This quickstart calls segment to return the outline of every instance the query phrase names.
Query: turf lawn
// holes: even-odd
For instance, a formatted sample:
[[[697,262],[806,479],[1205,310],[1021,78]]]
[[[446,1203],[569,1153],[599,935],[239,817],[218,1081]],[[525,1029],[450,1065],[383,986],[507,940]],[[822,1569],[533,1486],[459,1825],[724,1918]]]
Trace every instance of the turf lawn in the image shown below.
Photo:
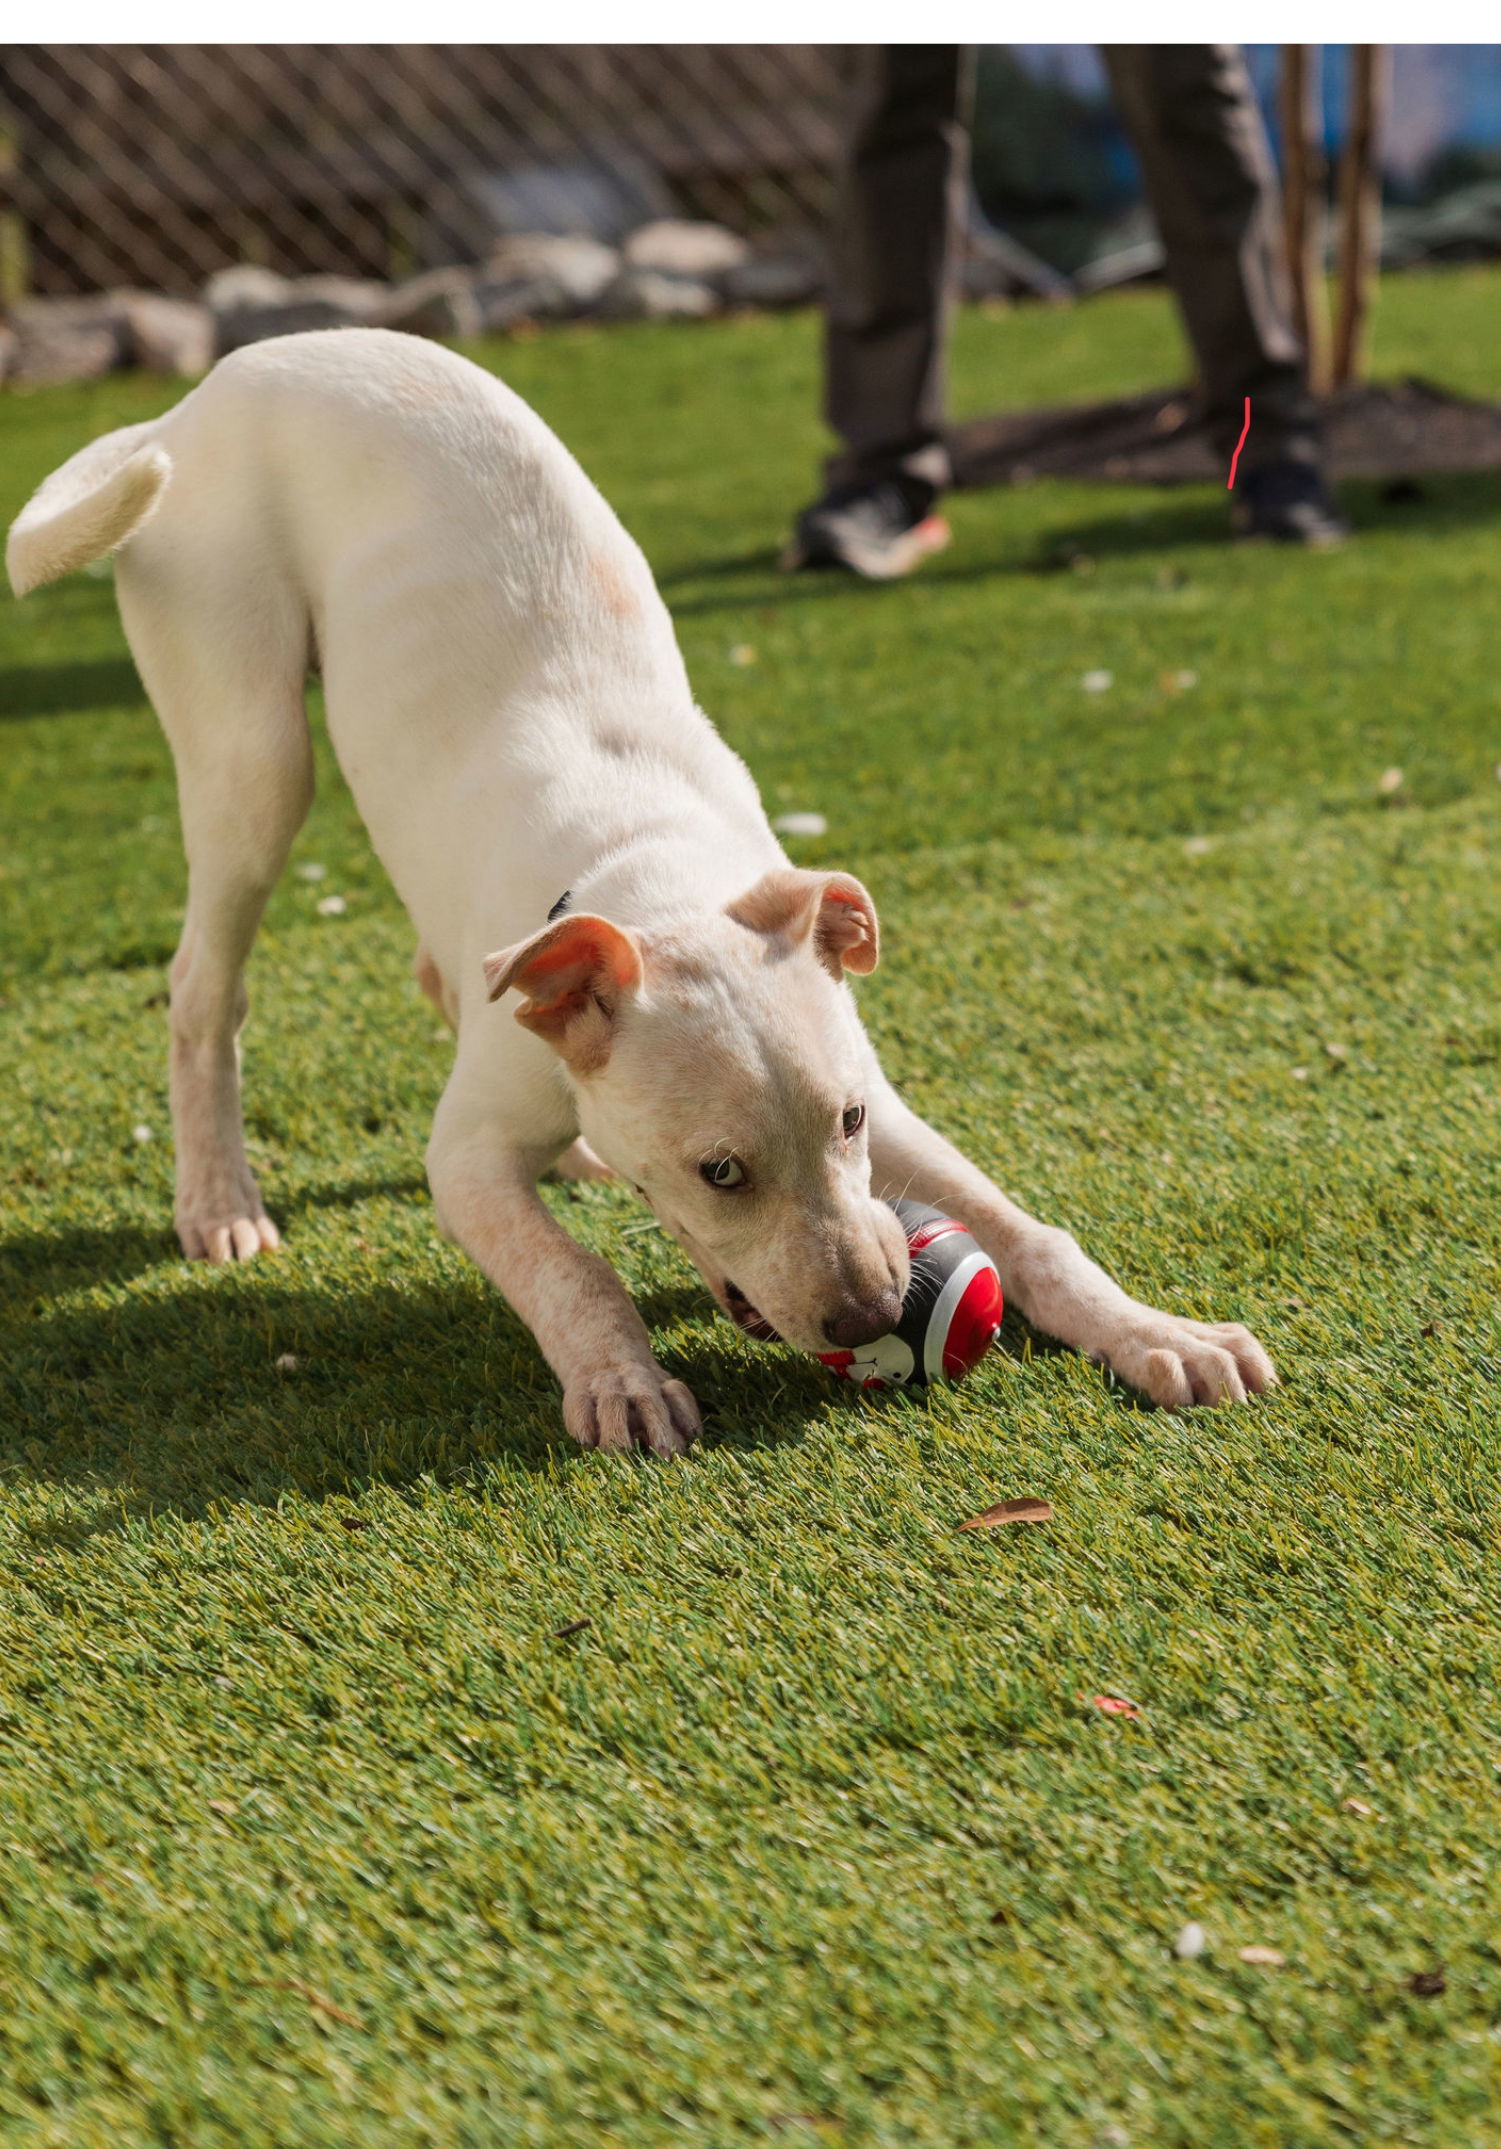
[[[1230,548],[1222,496],[1052,487],[955,499],[953,550],[909,586],[779,579],[770,556],[817,455],[815,323],[798,318],[552,336],[481,352],[555,423],[645,545],[673,608],[700,697],[781,809],[828,816],[798,858],[856,869],[882,906],[887,956],[860,996],[891,1070],[921,1110],[1151,1300],[1254,1325],[1282,1366],[1281,1393],[1241,1411],[1171,1417],[1013,1324],[981,1374],[926,1406],[845,1401],[815,1364],[733,1334],[624,1190],[553,1191],[556,1210],[629,1279],[667,1362],[706,1406],[704,1446],[675,1468],[574,1452],[531,1339],[433,1226],[419,1158],[448,1053],[410,977],[411,936],[329,764],[312,817],[253,960],[248,1128],[286,1250],[239,1272],[186,1266],[171,1239],[162,983],[183,901],[171,772],[101,574],[0,609],[3,1654],[0,1669],[0,2137],[77,2149],[813,2141],[868,2145],[1501,2143],[1497,1494],[1501,751],[1498,485],[1438,480],[1410,505],[1351,489],[1358,543],[1328,558]],[[1155,294],[961,322],[954,382],[959,411],[1152,384],[1180,364],[1167,305]],[[1480,271],[1391,283],[1380,312],[1378,366],[1501,392],[1501,277]],[[0,402],[4,512],[88,436],[171,401],[161,384],[127,379]],[[958,1534],[960,1519],[1021,1493],[1055,1504],[1049,1526]],[[1171,1953],[1188,1920],[1209,1935],[1196,1961]]]

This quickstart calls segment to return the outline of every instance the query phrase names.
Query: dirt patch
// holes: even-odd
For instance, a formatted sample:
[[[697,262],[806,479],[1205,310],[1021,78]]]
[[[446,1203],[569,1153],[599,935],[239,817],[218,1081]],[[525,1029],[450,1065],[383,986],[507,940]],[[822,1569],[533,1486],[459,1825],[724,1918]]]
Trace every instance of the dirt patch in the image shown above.
[[[1165,486],[1225,481],[1228,465],[1210,441],[1188,390],[1154,392],[1106,403],[1060,406],[981,418],[954,429],[949,437],[958,486],[1023,485],[1044,476]],[[1469,400],[1415,377],[1396,382],[1365,384],[1342,392],[1324,405],[1324,443],[1328,469],[1333,478],[1398,479],[1443,472],[1501,469],[1501,405]]]

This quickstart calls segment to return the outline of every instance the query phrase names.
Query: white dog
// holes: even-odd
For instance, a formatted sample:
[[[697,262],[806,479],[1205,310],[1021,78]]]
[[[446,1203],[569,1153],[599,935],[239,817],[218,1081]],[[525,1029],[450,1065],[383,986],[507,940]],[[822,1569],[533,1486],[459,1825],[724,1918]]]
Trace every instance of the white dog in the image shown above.
[[[1104,1362],[1164,1406],[1239,1400],[1276,1379],[1267,1355],[1246,1329],[1157,1313],[1127,1296],[1061,1231],[1032,1220],[904,1106],[880,1073],[845,979],[877,962],[875,906],[851,875],[793,869],[772,833],[747,770],[694,704],[670,621],[643,557],[582,471],[534,413],[487,372],[427,341],[380,331],[339,331],[274,339],[232,355],[166,417],[97,439],[47,480],[14,524],[6,557],[17,596],[119,547],[118,598],[130,646],[175,756],[190,882],[184,934],[171,968],[170,1063],[179,1238],[187,1255],[242,1260],[278,1243],[243,1151],[237,1035],[247,1009],[243,972],[259,920],[310,802],[313,778],[303,685],[321,668],[332,741],[372,839],[418,931],[417,975],[457,1032],[457,1053],[426,1155],[438,1218],[530,1325],[563,1386],[566,1426],[583,1444],[676,1453],[699,1426],[692,1395],[654,1361],[646,1329],[612,1270],[555,1224],[535,1188],[550,1166],[579,1177],[611,1168],[631,1180],[740,1324],[813,1350],[864,1343],[891,1327],[909,1278],[903,1232],[871,1180],[956,1213],[997,1263],[1007,1298],[1037,1327]],[[515,1022],[488,1005],[516,993]]]

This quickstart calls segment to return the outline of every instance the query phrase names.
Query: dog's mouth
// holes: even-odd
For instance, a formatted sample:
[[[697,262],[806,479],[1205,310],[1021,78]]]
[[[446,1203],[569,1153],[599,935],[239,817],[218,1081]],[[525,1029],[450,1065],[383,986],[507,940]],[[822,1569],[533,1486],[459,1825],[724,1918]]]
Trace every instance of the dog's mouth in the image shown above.
[[[754,1307],[735,1283],[726,1279],[723,1288],[726,1308],[731,1317],[742,1330],[756,1340],[775,1342],[782,1340],[780,1334]]]

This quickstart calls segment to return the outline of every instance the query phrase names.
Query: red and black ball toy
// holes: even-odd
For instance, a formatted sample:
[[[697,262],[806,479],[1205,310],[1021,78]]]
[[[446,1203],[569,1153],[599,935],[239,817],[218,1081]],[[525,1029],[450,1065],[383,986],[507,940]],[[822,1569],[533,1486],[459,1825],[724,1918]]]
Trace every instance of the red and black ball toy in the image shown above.
[[[961,1222],[925,1204],[902,1198],[889,1200],[907,1233],[912,1275],[896,1328],[860,1348],[818,1353],[822,1362],[848,1381],[863,1388],[916,1387],[962,1378],[982,1360],[1000,1327],[1004,1303],[998,1271]]]

